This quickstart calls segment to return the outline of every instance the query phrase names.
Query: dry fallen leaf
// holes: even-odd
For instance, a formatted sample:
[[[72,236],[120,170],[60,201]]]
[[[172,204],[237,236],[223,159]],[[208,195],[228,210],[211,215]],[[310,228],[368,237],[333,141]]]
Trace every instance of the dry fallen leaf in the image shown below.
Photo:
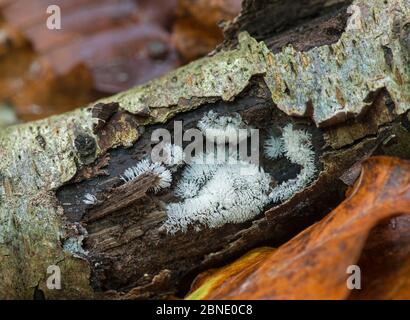
[[[187,296],[191,299],[357,299],[376,298],[381,299],[392,298],[401,299],[410,297],[410,218],[401,214],[410,214],[410,162],[395,158],[383,157],[376,157],[364,161],[362,172],[351,195],[331,213],[321,221],[310,227],[273,252],[268,253],[253,261],[246,257],[209,275],[204,274]],[[348,267],[356,264],[361,267],[362,280],[362,289],[352,291],[347,288]],[[243,259],[247,262],[245,275],[241,276],[231,270],[236,270],[244,263]]]

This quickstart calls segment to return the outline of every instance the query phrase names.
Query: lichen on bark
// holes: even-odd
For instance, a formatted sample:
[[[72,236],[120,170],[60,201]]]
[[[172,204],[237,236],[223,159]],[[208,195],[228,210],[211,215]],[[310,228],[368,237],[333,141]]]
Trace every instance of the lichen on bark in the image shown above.
[[[327,46],[318,47],[306,52],[297,52],[290,46],[283,49],[281,53],[275,55],[269,54],[270,59],[268,71],[265,80],[272,93],[273,99],[280,109],[290,115],[305,116],[311,111],[313,119],[318,126],[333,124],[344,121],[350,116],[356,116],[362,113],[366,107],[371,105],[376,92],[385,87],[395,103],[396,113],[401,114],[408,110],[410,106],[410,54],[408,45],[409,37],[410,2],[406,0],[390,1],[377,0],[371,1],[358,0],[353,3],[357,11],[356,19],[360,19],[355,26],[346,31],[337,43]]]
[[[318,127],[342,122],[349,118],[360,114],[371,104],[376,93],[385,87],[395,102],[397,114],[402,114],[410,108],[410,55],[409,51],[410,9],[409,0],[383,1],[355,0],[353,4],[357,21],[345,31],[336,43],[315,48],[305,52],[296,51],[290,44],[277,54],[272,54],[263,42],[258,42],[245,32],[240,33],[238,48],[196,61],[182,68],[146,85],[110,98],[106,101],[118,101],[122,108],[132,113],[137,113],[145,108],[163,108],[183,106],[182,101],[196,98],[198,102],[194,107],[201,103],[202,99],[214,97],[229,101],[245,88],[252,76],[262,75],[272,94],[272,100],[282,111],[291,116],[311,116]],[[153,110],[151,114],[159,116],[159,111]],[[162,114],[162,121],[168,118]]]
[[[83,109],[72,113],[33,123],[8,128],[0,131],[0,151],[2,160],[0,164],[1,182],[0,191],[1,195],[0,210],[0,295],[4,298],[33,298],[34,290],[46,276],[48,265],[74,265],[81,266],[80,274],[86,272],[88,267],[85,262],[71,260],[75,258],[63,252],[61,244],[64,236],[62,209],[56,201],[54,190],[69,180],[76,174],[79,155],[74,148],[74,141],[79,134],[92,136],[92,120],[87,110]],[[74,288],[80,288],[85,291],[89,283],[77,283],[64,292],[68,296],[75,293],[69,292]],[[76,280],[85,280],[81,276]]]

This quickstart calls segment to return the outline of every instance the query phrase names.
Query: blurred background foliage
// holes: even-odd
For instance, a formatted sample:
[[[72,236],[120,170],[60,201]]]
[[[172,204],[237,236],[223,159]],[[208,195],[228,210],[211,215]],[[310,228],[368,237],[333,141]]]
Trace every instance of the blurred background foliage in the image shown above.
[[[111,95],[151,80],[212,51],[223,38],[220,23],[232,19],[240,12],[241,0],[56,0],[51,3],[61,8],[61,30],[48,30],[46,23],[48,16],[47,9],[50,4],[49,0],[0,0],[0,126],[23,121],[30,121],[65,112],[84,105],[102,97]]]

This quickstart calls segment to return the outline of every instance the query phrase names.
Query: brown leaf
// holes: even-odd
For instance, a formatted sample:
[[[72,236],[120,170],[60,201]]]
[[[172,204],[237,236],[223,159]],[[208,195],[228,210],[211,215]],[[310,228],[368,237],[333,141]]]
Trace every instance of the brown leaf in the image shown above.
[[[372,230],[366,244],[358,263],[361,269],[362,283],[362,290],[353,290],[348,299],[410,299],[410,216],[404,215],[392,219],[381,224]]]
[[[350,197],[320,222],[310,227],[270,254],[262,262],[246,267],[254,270],[243,279],[227,274],[223,281],[219,278],[218,289],[200,295],[197,288],[189,297],[205,299],[344,299],[349,297],[353,299],[364,298],[410,298],[410,259],[409,251],[410,244],[409,233],[410,225],[408,217],[394,217],[410,213],[410,162],[395,158],[383,157],[376,157],[364,161],[362,173]],[[359,264],[362,268],[361,272],[363,276],[362,290],[352,292],[347,288],[348,266]],[[202,280],[203,286],[212,281],[211,277]],[[390,224],[384,223],[391,218]],[[224,273],[224,269],[218,273]]]

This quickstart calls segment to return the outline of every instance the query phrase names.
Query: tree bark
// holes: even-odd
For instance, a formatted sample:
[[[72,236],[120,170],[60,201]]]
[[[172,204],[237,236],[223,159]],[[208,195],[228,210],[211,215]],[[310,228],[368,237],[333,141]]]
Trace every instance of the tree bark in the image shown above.
[[[346,13],[351,1],[310,0],[290,1],[245,1],[241,15],[225,26],[226,40],[211,56],[197,61],[150,83],[67,114],[40,121],[7,128],[1,131],[0,152],[0,297],[5,298],[110,298],[121,299],[156,298],[184,295],[195,275],[204,270],[222,265],[250,249],[262,245],[279,245],[326,214],[342,200],[347,186],[351,185],[360,172],[360,162],[371,155],[384,154],[410,158],[410,140],[408,112],[410,108],[410,4],[408,0],[357,0],[352,3],[356,21]],[[174,185],[168,190],[155,194],[148,192],[155,178],[147,174],[126,185],[120,183],[119,175],[152,151],[151,133],[158,128],[165,128],[173,132],[174,120],[183,120],[183,130],[195,127],[205,112],[211,110],[225,116],[236,111],[250,127],[259,129],[262,146],[270,133],[289,124],[308,131],[311,135],[318,173],[313,182],[284,202],[270,205],[253,220],[238,224],[228,223],[217,229],[189,230],[170,235],[161,228],[167,216],[165,205],[175,201]],[[261,166],[279,183],[295,177],[299,168],[285,159],[272,161],[261,156]],[[62,290],[47,289],[47,267],[56,264],[61,268]],[[97,204],[90,207],[82,202],[86,193],[97,194]]]

